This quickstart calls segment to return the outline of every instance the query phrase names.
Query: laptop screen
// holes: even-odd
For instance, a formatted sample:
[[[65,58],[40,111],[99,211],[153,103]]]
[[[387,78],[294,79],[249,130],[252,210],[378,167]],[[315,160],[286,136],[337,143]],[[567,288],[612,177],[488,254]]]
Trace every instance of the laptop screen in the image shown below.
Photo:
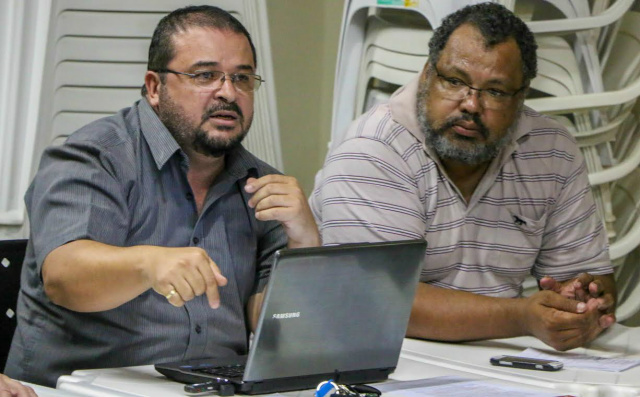
[[[396,365],[407,326],[414,295],[426,249],[425,240],[396,242],[351,244],[280,251],[277,255],[244,376],[244,381],[257,381],[267,379],[373,369],[393,369]]]

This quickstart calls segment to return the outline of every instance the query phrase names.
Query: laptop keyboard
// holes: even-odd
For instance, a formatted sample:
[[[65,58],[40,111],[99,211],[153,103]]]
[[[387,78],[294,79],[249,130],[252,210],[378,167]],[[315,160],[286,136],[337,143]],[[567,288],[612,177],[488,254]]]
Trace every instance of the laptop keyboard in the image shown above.
[[[233,365],[227,365],[223,366],[194,368],[191,371],[203,373],[220,377],[233,378],[242,377],[245,369],[245,366],[241,364],[237,364]]]

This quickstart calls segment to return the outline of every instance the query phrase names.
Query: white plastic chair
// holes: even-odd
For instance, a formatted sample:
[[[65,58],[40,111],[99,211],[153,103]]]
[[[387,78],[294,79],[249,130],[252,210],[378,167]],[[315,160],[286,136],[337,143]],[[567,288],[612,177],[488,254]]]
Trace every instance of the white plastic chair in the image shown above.
[[[632,248],[623,256],[618,256],[616,270],[616,283],[618,290],[618,306],[616,311],[617,321],[623,321],[627,320],[640,311],[640,248],[633,246],[635,242],[631,241]],[[619,216],[616,225],[622,235],[629,236],[628,240],[640,233],[640,189],[637,188],[637,184],[640,179],[640,169],[634,169],[630,174],[616,183],[613,189],[613,203],[614,209]]]
[[[640,163],[640,145],[638,123],[638,117],[640,110],[637,99],[640,95],[640,37],[640,12],[628,12],[621,23],[614,47],[621,50],[618,57],[612,57],[605,70],[607,88],[612,90],[601,93],[593,93],[569,97],[535,99],[527,102],[530,106],[544,113],[568,113],[593,109],[599,109],[615,115],[608,125],[603,126],[600,131],[593,131],[586,139],[604,139],[597,136],[597,132],[612,134],[608,127],[617,128],[617,139],[625,143],[616,147],[618,164],[589,174],[590,183],[595,186],[613,186],[612,190],[615,191],[616,183],[629,175],[636,175],[635,171]],[[628,222],[629,215],[612,206],[611,210],[617,217],[613,219],[613,227],[616,237],[611,241],[610,254],[615,263],[619,263],[622,259],[640,245],[640,222],[635,218],[624,227],[620,227],[620,222]],[[629,81],[632,76],[635,80]]]
[[[391,51],[372,45],[370,45],[363,59],[363,65],[358,84],[358,90],[356,100],[356,110],[361,113],[366,111],[365,100],[368,96],[369,85],[370,79],[377,79],[398,86],[408,83],[423,67],[427,59],[427,56],[419,56],[400,53]]]
[[[363,55],[360,61],[360,71],[356,88],[354,118],[367,110],[365,103],[369,97],[370,83],[373,78],[396,86],[405,84],[424,66],[428,52],[428,43],[432,34],[428,21],[414,13],[412,14],[391,9],[392,13],[380,10],[367,18],[366,39],[362,49]],[[413,18],[408,16],[413,14]],[[403,15],[407,19],[402,19]]]

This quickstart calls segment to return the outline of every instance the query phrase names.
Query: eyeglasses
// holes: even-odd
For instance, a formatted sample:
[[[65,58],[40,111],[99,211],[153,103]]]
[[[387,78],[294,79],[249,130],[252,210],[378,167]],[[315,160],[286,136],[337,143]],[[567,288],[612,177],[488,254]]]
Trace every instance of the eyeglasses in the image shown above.
[[[228,77],[237,90],[244,92],[250,92],[257,91],[263,81],[260,75],[241,73],[236,73],[230,74],[220,71],[205,71],[193,73],[188,73],[176,71],[168,69],[153,70],[158,73],[172,73],[172,74],[188,76],[194,85],[201,88],[209,90],[215,90],[221,88]]]
[[[433,66],[439,81],[438,88],[444,98],[456,101],[461,101],[474,91],[478,92],[478,97],[480,102],[484,108],[494,110],[500,110],[510,104],[513,98],[526,88],[524,85],[514,92],[510,93],[494,88],[483,89],[474,87],[457,78],[442,75],[434,64]]]

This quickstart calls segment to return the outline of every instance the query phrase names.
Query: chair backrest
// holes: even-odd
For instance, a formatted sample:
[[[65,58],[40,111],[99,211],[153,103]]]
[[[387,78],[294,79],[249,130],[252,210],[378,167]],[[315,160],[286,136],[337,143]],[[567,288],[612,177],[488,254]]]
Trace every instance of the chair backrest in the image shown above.
[[[16,325],[16,307],[18,295],[20,288],[20,277],[22,265],[25,255],[27,240],[22,239],[20,240],[0,240],[0,348],[0,370],[4,367],[13,335]]]

